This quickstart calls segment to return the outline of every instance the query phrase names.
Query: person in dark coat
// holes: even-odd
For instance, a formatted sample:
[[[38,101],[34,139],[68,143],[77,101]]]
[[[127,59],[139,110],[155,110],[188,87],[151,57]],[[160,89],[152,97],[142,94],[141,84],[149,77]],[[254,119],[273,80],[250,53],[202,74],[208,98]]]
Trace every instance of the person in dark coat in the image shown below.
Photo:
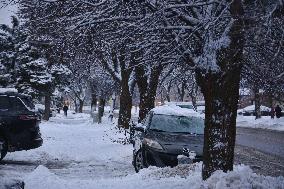
[[[275,108],[272,106],[270,113],[271,117],[271,119],[274,119],[275,115]]]
[[[64,105],[63,109],[65,117],[66,115],[67,117],[68,106],[66,105]]]
[[[282,114],[282,110],[278,104],[275,109],[276,117],[279,118],[283,115],[280,114]]]

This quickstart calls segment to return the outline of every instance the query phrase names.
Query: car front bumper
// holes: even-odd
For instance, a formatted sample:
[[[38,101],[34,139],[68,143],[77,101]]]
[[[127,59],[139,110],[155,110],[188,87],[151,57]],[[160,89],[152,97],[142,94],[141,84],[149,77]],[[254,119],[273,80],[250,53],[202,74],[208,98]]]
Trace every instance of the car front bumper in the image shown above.
[[[143,157],[145,165],[150,166],[164,167],[168,166],[173,167],[178,165],[178,160],[177,156],[181,154],[176,154],[159,151],[156,150],[148,147],[144,147],[143,150]],[[202,160],[202,156],[196,156],[196,158],[191,161],[196,162],[197,162]]]
[[[178,163],[177,156],[178,155],[169,153],[157,151],[153,149],[145,147],[143,151],[143,158],[146,165],[150,166],[154,166],[161,167],[170,166],[172,167],[177,165]]]

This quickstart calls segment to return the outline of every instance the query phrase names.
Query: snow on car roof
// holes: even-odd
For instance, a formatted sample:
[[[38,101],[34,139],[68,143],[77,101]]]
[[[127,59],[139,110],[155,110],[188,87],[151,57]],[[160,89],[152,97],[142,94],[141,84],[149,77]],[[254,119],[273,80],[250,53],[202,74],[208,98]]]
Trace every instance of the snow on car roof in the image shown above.
[[[151,111],[155,113],[153,114],[168,115],[185,116],[199,117],[203,117],[205,116],[191,109],[183,108],[180,107],[175,105],[165,105],[163,106],[159,106],[151,110]]]
[[[191,102],[176,102],[172,101],[170,102],[165,102],[165,105],[193,105],[193,103]],[[201,106],[201,105],[205,105],[205,101],[196,101],[196,105]]]
[[[18,93],[18,90],[14,88],[0,88],[0,93]]]

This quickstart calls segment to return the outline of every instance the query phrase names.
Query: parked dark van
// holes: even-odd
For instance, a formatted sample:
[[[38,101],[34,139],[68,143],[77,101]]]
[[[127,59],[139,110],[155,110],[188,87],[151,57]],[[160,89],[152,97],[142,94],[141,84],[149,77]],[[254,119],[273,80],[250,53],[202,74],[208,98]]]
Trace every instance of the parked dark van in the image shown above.
[[[8,152],[12,152],[24,150],[28,150],[40,147],[43,142],[39,129],[40,117],[36,112],[31,97],[18,93],[15,89],[6,89],[0,88],[0,147],[1,155],[0,160],[2,160]]]

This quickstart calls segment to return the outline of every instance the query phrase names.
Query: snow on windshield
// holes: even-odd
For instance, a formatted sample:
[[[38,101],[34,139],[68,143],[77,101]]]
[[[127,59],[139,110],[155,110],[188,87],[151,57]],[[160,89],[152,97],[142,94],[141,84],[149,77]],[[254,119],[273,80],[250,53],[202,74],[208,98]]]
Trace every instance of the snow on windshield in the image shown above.
[[[202,118],[196,117],[172,116],[174,115],[154,115],[151,124],[150,129],[155,130],[157,130],[165,132],[183,133],[200,134],[204,134],[204,121]]]
[[[191,109],[183,108],[173,105],[168,106],[166,105],[164,106],[160,106],[153,109],[151,110],[155,113],[153,114],[168,115],[185,116],[202,117],[204,117],[205,116]]]

